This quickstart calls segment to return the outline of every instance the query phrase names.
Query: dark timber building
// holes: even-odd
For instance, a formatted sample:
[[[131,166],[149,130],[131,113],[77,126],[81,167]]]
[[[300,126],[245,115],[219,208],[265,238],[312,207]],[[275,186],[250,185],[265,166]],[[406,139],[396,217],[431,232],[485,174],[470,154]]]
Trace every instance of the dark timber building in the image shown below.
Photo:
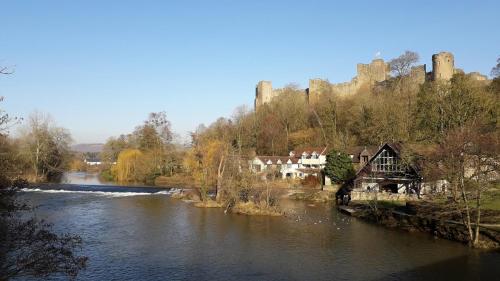
[[[392,193],[418,193],[422,179],[417,168],[403,162],[401,157],[402,145],[398,143],[386,143],[379,147],[356,147],[347,152],[357,167],[356,176],[353,183],[354,190],[361,191],[384,191]]]

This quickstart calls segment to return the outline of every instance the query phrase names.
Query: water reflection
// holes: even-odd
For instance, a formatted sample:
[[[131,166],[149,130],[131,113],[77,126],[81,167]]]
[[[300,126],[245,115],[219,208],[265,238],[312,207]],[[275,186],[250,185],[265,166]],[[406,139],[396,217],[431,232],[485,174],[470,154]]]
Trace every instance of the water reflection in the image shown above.
[[[69,184],[86,185],[115,185],[111,182],[105,182],[100,180],[99,176],[100,175],[96,173],[76,172],[69,172],[64,174],[61,183]]]
[[[163,195],[142,195],[123,197],[113,197],[76,193],[53,193],[35,192],[22,195],[40,207],[37,214],[53,222],[59,231],[71,231],[81,234],[85,242],[84,251],[90,258],[89,268],[79,276],[79,280],[446,280],[451,277],[455,280],[493,280],[499,276],[500,255],[496,253],[484,253],[470,250],[458,243],[434,239],[426,235],[390,230],[363,222],[343,215],[327,204],[310,205],[302,202],[286,201],[282,203],[287,210],[287,217],[253,217],[225,214],[220,209],[201,209]]]

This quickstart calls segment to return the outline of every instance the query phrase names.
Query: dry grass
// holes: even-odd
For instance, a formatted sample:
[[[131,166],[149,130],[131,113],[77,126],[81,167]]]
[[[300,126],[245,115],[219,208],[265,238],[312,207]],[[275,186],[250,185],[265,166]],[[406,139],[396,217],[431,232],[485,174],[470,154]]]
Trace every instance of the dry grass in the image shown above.
[[[255,215],[276,216],[280,216],[284,214],[275,207],[269,207],[264,204],[266,203],[261,202],[261,204],[257,204],[252,202],[239,202],[232,208],[232,212],[239,214],[250,215]]]
[[[183,174],[177,174],[170,177],[162,176],[157,177],[154,182],[155,186],[173,187],[178,188],[192,187],[196,187],[194,179],[189,175]]]
[[[195,207],[204,208],[222,208],[223,206],[223,204],[215,201],[213,200],[208,200],[204,201],[198,202],[194,204]]]

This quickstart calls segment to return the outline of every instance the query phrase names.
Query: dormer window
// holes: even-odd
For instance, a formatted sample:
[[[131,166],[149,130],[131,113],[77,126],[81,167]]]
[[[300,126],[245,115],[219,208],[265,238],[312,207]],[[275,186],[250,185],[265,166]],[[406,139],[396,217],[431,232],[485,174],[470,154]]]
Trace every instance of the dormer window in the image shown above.
[[[368,156],[367,155],[363,155],[362,158],[362,163],[367,163],[368,161]]]

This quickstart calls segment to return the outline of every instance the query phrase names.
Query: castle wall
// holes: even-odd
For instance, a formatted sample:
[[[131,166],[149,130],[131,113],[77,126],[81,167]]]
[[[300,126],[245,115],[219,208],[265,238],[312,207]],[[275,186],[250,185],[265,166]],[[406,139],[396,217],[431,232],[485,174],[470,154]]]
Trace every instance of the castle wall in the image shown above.
[[[415,66],[411,68],[410,75],[411,79],[416,83],[419,84],[423,84],[426,80],[427,74],[426,70],[426,66],[425,64],[423,65]]]
[[[259,81],[256,87],[255,108],[257,108],[262,105],[268,103],[275,97],[279,95],[279,91],[273,90],[271,81]]]
[[[340,97],[354,95],[365,86],[371,87],[376,84],[390,79],[390,66],[381,59],[376,59],[368,64],[357,64],[357,74],[351,81],[342,83],[332,84],[326,80],[318,79],[309,79],[309,89],[304,90],[304,97],[306,97],[309,104],[313,104],[318,103],[322,94],[334,94]],[[428,80],[442,80],[449,81],[455,73],[464,73],[464,71],[454,67],[454,55],[449,52],[441,52],[432,56],[432,72],[426,72],[426,64],[412,67],[410,72],[410,76],[417,86]],[[272,83],[269,81],[260,81],[256,87],[255,108],[270,102],[274,98],[282,94],[283,89],[272,89]],[[488,77],[476,72],[466,74],[477,81],[486,81]]]
[[[349,82],[339,83],[333,84],[331,85],[332,91],[335,94],[339,96],[347,96],[356,94],[363,84],[369,82],[360,82],[356,77]]]
[[[381,82],[387,80],[389,77],[389,68],[387,64],[381,59],[375,59],[369,64],[357,64],[357,78],[359,82],[363,83],[367,82],[371,83],[376,82]]]
[[[433,70],[433,80],[443,80],[447,81],[451,79],[455,71],[454,62],[454,57],[452,53],[446,52],[441,52],[432,56]]]
[[[331,84],[327,81],[320,79],[310,79],[309,82],[309,87],[306,91],[309,104],[314,104],[318,102],[321,95],[331,91]]]
[[[488,80],[488,77],[485,75],[480,74],[482,73],[476,72],[472,72],[468,74],[472,79],[479,81],[484,81]]]

